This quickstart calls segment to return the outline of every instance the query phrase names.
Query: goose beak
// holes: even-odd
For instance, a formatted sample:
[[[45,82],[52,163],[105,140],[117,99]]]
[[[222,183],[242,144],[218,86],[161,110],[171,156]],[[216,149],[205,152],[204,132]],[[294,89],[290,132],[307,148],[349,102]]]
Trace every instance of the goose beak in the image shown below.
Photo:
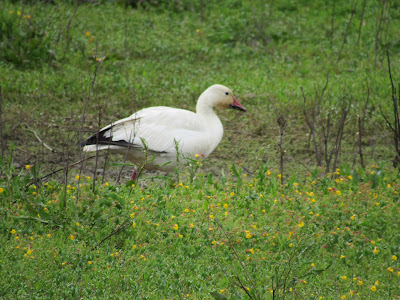
[[[234,100],[233,104],[229,105],[231,106],[231,108],[243,111],[247,111],[245,107],[241,104],[240,103],[234,96],[233,99]]]

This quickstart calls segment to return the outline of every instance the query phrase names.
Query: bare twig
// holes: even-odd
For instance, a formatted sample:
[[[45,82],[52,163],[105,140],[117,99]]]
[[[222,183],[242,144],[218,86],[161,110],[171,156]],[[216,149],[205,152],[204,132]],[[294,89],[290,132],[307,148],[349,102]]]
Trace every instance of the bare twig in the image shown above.
[[[362,117],[361,118],[358,114],[358,133],[358,151],[360,158],[360,163],[362,168],[365,168],[364,158],[362,148],[362,142],[364,129],[364,125],[366,117],[366,111],[369,104],[369,100],[371,92],[368,80],[368,77],[366,77],[367,93],[367,94],[364,106],[362,113]]]
[[[361,34],[363,23],[364,16],[366,5],[367,0],[364,0],[363,3],[361,15],[360,20],[358,36],[357,42],[357,46],[359,46],[361,35]]]
[[[380,38],[381,28],[382,23],[383,19],[384,12],[387,2],[387,0],[383,0],[382,3],[381,11],[379,14],[379,9],[377,12],[375,28],[375,39],[374,43],[375,47],[374,46],[375,60],[374,68],[376,71],[378,56],[378,51]],[[381,3],[381,1],[378,2]]]
[[[38,179],[38,180],[42,181],[51,176],[64,170],[65,170],[64,168],[60,168],[60,169],[54,171],[50,173],[45,175]],[[74,163],[69,166],[70,168],[81,163],[86,160],[94,158],[96,156],[91,156],[86,158],[85,158]],[[30,186],[33,182],[32,180],[31,182],[26,185],[26,187]]]
[[[261,299],[260,297],[253,281],[249,275],[246,268],[241,260],[240,260],[235,248],[232,243],[227,234],[223,228],[221,223],[218,220],[214,219],[215,221],[218,225],[228,241],[229,244],[241,266],[244,271],[246,276],[250,282],[259,299]]]
[[[95,191],[97,176],[97,170],[99,154],[98,153],[100,152],[96,151],[95,165],[94,169],[93,180],[93,184],[92,188],[93,194]],[[101,108],[99,108],[98,122],[98,126],[96,136],[96,144],[98,144],[99,135],[101,123]]]
[[[69,38],[70,31],[70,27],[73,19],[76,14],[78,8],[79,2],[79,0],[76,0],[75,3],[75,7],[73,13],[68,21],[67,25],[66,42],[67,42],[66,46],[66,50],[68,50],[70,41],[70,36]],[[60,35],[59,36],[56,42],[58,42]]]
[[[336,5],[336,0],[332,0],[332,6],[331,23],[331,32],[330,30],[331,38],[331,46],[333,46],[334,36],[334,21]]]
[[[394,134],[394,141],[396,157],[394,163],[395,166],[398,167],[400,160],[400,151],[399,147],[400,141],[400,126],[399,105],[399,101],[393,79],[391,71],[391,65],[389,53],[390,52],[386,51],[388,63],[388,71],[392,89],[393,112],[394,114],[394,125],[388,121],[388,120],[382,111],[382,108],[380,108],[382,116],[383,116],[386,122],[390,127]],[[400,86],[399,84],[399,88],[400,90]]]
[[[117,229],[112,232],[107,236],[103,239],[90,250],[92,251],[99,247],[100,245],[113,236],[117,234],[128,227],[131,221],[132,220],[128,219],[124,221]]]
[[[277,120],[277,121],[279,129],[280,139],[278,145],[278,146],[280,150],[280,175],[281,173],[280,181],[282,186],[283,186],[284,180],[284,161],[285,151],[283,147],[283,136],[284,136],[288,123],[287,125],[287,120],[281,115],[280,114]]]
[[[343,41],[341,47],[339,51],[338,58],[338,62],[341,58],[341,54],[345,44],[347,43],[347,39],[349,32],[350,26],[352,22],[358,4],[358,0],[356,0],[353,10],[352,10],[350,18],[348,23],[347,24],[346,30],[344,34]]]
[[[29,130],[33,133],[38,141],[46,148],[50,151],[54,153],[57,153],[57,150],[54,149],[47,144],[43,142],[43,141],[39,136],[36,131],[33,130],[28,124],[24,123],[24,124],[27,128]]]

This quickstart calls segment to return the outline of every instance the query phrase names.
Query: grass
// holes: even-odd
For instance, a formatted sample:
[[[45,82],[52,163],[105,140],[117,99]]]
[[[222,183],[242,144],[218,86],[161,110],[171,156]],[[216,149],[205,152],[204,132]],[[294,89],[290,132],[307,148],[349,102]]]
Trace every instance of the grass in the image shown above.
[[[379,40],[375,51],[377,20],[382,10],[382,2],[367,2],[363,19],[361,0],[351,18],[355,2],[336,1],[332,31],[332,3],[324,1],[183,1],[165,2],[160,0],[139,9],[104,1],[99,4],[81,3],[75,11],[75,4],[57,0],[53,3],[4,1],[0,5],[0,72],[2,124],[2,158],[0,162],[0,298],[132,298],[155,299],[175,298],[334,299],[396,299],[400,297],[399,240],[399,179],[397,170],[390,167],[394,156],[392,136],[381,113],[392,116],[391,87],[387,69],[386,49],[390,55],[395,85],[399,80],[399,5],[393,1],[384,10]],[[124,175],[122,183],[114,184],[122,157],[113,157],[106,163],[106,177],[98,181],[93,192],[93,165],[71,168],[66,177],[65,168],[80,159],[79,140],[98,129],[143,107],[165,105],[193,110],[199,94],[215,82],[231,87],[248,113],[219,112],[225,129],[223,141],[209,158],[166,177],[149,174],[135,187]],[[328,174],[315,166],[315,156],[303,110],[302,87],[309,102],[322,88],[329,72],[329,82],[318,123],[317,134],[321,139],[323,123],[330,111],[335,125],[342,101],[353,99],[344,131],[338,169]],[[356,146],[358,139],[358,115],[362,115],[369,82],[370,93],[362,144],[366,168],[361,168]],[[289,122],[281,145],[285,151],[284,185],[280,185],[278,114]],[[49,152],[35,137],[33,131],[56,152]],[[60,168],[65,170],[41,180],[42,176]]]
[[[283,188],[279,183],[279,174],[265,165],[253,179],[233,168],[227,177],[217,178],[201,174],[191,182],[149,182],[145,189],[135,185],[115,186],[106,183],[98,187],[94,195],[91,189],[92,179],[86,176],[76,177],[67,187],[66,210],[63,209],[64,189],[62,183],[50,181],[41,186],[31,185],[25,189],[20,187],[33,178],[30,169],[15,177],[0,195],[2,202],[1,242],[0,265],[3,280],[0,292],[2,297],[59,298],[72,297],[95,298],[210,298],[212,292],[228,299],[245,297],[244,292],[232,283],[238,276],[253,297],[270,298],[274,297],[329,299],[345,296],[385,299],[400,296],[398,238],[399,192],[398,175],[374,165],[366,170],[337,170],[332,178],[320,177],[318,173],[310,174],[298,181],[294,175]],[[124,223],[129,225],[126,229],[108,239],[95,249],[97,244]]]

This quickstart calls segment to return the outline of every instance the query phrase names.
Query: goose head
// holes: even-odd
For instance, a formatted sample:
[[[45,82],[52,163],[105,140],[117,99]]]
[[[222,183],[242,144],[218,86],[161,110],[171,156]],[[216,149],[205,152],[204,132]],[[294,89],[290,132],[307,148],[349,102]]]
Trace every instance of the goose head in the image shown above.
[[[209,107],[213,109],[223,109],[230,108],[237,109],[242,111],[246,111],[246,109],[234,96],[232,91],[228,88],[220,84],[216,84],[211,86],[206,90],[202,93],[198,101],[197,107],[197,111],[203,107]]]

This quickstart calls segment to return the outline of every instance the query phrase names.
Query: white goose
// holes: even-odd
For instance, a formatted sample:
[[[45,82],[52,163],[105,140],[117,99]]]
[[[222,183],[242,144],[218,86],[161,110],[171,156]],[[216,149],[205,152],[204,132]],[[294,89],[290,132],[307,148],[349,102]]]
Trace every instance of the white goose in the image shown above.
[[[181,155],[179,160],[184,161],[186,157],[192,157],[197,154],[205,157],[209,156],[221,141],[223,134],[223,125],[213,109],[231,108],[246,111],[245,107],[240,104],[230,89],[222,85],[217,84],[210,87],[201,94],[197,102],[196,113],[186,110],[161,106],[142,109],[129,117],[115,122],[105,127],[82,143],[84,151],[110,150],[112,152],[127,155],[127,159],[140,166],[144,165],[145,169],[152,170],[171,171],[177,164],[177,157],[176,144]],[[148,158],[146,163],[145,147],[143,140],[147,144],[148,152]],[[132,179],[136,179],[137,175],[135,170],[132,175]]]

